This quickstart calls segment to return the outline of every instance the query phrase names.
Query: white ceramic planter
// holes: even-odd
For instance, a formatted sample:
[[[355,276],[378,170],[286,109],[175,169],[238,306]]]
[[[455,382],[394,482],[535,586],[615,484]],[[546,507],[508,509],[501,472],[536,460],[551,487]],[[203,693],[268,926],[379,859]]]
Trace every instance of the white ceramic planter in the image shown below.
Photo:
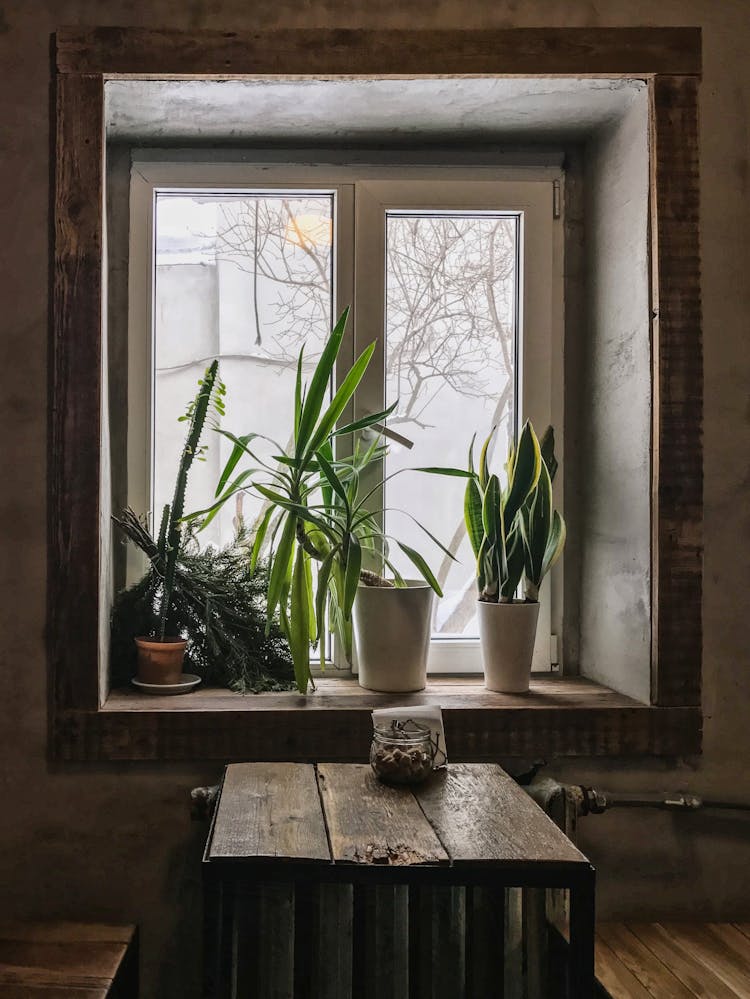
[[[422,690],[426,684],[427,662],[430,643],[433,591],[424,581],[409,580],[406,587],[394,588],[359,586],[353,609],[353,619],[358,667],[358,679],[361,687],[382,692],[405,692]]]
[[[508,693],[528,693],[539,610],[539,603],[493,603],[478,601],[478,617],[480,640],[486,688],[493,691]]]

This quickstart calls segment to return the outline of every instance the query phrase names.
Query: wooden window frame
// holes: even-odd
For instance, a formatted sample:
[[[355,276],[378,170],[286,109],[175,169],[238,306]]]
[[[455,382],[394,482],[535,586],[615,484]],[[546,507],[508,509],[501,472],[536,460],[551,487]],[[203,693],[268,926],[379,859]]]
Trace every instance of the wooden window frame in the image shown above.
[[[673,755],[701,752],[702,570],[702,345],[699,248],[698,89],[701,72],[700,28],[643,28],[452,30],[291,29],[240,33],[211,31],[189,32],[127,28],[58,30],[55,40],[54,280],[53,284],[48,597],[51,755],[56,760],[173,759],[357,759],[366,752],[374,696],[336,690],[305,699],[292,695],[228,700],[228,695],[134,708],[120,695],[101,706],[98,649],[100,628],[99,585],[104,179],[104,83],[109,78],[288,76],[527,76],[636,77],[649,81],[651,170],[650,219],[652,302],[652,699],[648,706],[577,679],[538,684],[528,700],[492,694],[467,684],[443,703],[453,758],[483,760],[512,755]],[[424,696],[441,698],[449,683]]]

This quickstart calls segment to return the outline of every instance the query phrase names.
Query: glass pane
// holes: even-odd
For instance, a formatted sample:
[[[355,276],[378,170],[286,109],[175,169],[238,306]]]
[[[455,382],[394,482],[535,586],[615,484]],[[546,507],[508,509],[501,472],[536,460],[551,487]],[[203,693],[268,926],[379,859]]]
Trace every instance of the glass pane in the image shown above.
[[[210,360],[220,358],[220,374],[227,387],[227,411],[222,423],[234,432],[267,434],[286,447],[291,436],[296,358],[303,341],[308,378],[332,325],[332,263],[333,195],[296,192],[249,194],[183,192],[157,194],[155,210],[153,445],[152,500],[157,522],[163,505],[169,502],[186,426],[178,421]],[[192,466],[186,502],[188,512],[211,504],[217,481],[232,444],[210,431],[203,438],[209,449],[205,461]],[[225,544],[233,538],[239,513],[251,529],[265,510],[259,497],[246,493],[226,506],[201,537],[206,543]],[[274,445],[260,441],[258,451],[272,455]]]
[[[440,465],[466,467],[471,436],[476,432],[475,461],[482,441],[493,425],[498,425],[494,451],[504,459],[515,421],[518,219],[517,214],[390,212],[386,214],[386,397],[389,405],[398,399],[398,406],[388,425],[415,442],[411,451],[391,444],[387,464],[388,474],[400,468]],[[444,589],[444,599],[435,603],[434,638],[477,638],[475,564],[462,519],[465,480],[405,473],[387,484],[388,531],[424,553]],[[393,509],[408,510],[458,557],[455,564],[442,554],[415,524]],[[405,576],[414,577],[415,569],[393,548],[394,563]]]

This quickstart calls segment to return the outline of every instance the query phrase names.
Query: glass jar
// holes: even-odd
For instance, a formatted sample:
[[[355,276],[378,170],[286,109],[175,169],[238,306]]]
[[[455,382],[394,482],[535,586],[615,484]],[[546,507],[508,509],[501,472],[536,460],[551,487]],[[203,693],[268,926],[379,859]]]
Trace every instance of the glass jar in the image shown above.
[[[409,719],[403,722],[395,720],[384,726],[375,726],[370,754],[370,763],[378,779],[389,784],[414,784],[425,780],[432,771],[435,752],[429,727]]]

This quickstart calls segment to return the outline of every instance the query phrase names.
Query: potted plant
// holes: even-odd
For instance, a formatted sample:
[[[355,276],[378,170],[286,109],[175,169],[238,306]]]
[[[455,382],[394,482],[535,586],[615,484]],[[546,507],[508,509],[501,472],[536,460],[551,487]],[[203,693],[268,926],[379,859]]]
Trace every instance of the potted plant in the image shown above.
[[[524,693],[528,691],[539,610],[538,595],[542,581],[562,553],[566,536],[564,520],[553,507],[552,482],[557,466],[554,454],[554,434],[550,426],[540,443],[531,423],[526,421],[516,447],[511,446],[506,466],[507,481],[503,489],[498,475],[488,472],[488,452],[494,428],[482,447],[478,471],[473,468],[473,440],[469,452],[468,470],[432,468],[424,471],[467,477],[464,508],[466,527],[477,563],[478,619],[486,688],[505,693]],[[517,596],[522,580],[524,597]]]
[[[324,403],[341,346],[349,309],[337,321],[307,386],[302,383],[303,350],[299,353],[293,408],[293,436],[290,454],[275,441],[276,456],[269,462],[255,454],[253,442],[261,435],[251,433],[241,436],[220,431],[235,444],[217,485],[215,503],[192,515],[206,526],[224,503],[237,493],[252,487],[268,504],[255,537],[252,560],[258,557],[266,538],[270,539],[267,627],[271,627],[276,613],[291,649],[298,689],[304,694],[312,679],[309,666],[310,644],[319,644],[321,666],[325,657],[324,635],[328,623],[337,636],[348,662],[352,660],[354,606],[362,608],[354,613],[361,683],[381,690],[421,689],[424,685],[433,591],[441,596],[441,588],[422,555],[404,543],[386,536],[380,525],[383,511],[367,506],[383,481],[361,494],[361,477],[387,453],[377,437],[366,449],[357,444],[352,455],[343,459],[335,457],[335,442],[339,436],[358,433],[386,420],[395,406],[336,428],[336,423],[350,401],[370,361],[376,344],[371,344],[359,355],[325,408]],[[417,569],[421,580],[405,581],[389,559],[389,543],[392,539]],[[231,479],[240,461],[249,456],[254,466]],[[396,645],[385,652],[381,640],[390,632]],[[448,555],[447,549],[422,527],[432,540]],[[378,631],[377,644],[372,645],[373,628]],[[384,677],[378,677],[378,663],[384,667]],[[383,576],[388,569],[394,579]]]
[[[114,520],[129,541],[137,546],[148,559],[148,569],[137,583],[118,594],[112,610],[112,668],[115,681],[126,681],[133,673],[132,651],[135,640],[138,680],[158,687],[180,683],[187,647],[190,664],[199,676],[236,690],[288,689],[294,677],[286,640],[276,628],[264,634],[264,609],[260,606],[267,579],[264,563],[249,572],[249,541],[243,528],[232,543],[220,549],[198,547],[183,517],[186,484],[190,467],[207,449],[199,443],[210,411],[223,414],[225,389],[218,379],[218,363],[214,360],[199,383],[198,392],[181,419],[190,423],[180,459],[172,503],[164,507],[158,538],[153,537],[146,523],[129,508]]]

